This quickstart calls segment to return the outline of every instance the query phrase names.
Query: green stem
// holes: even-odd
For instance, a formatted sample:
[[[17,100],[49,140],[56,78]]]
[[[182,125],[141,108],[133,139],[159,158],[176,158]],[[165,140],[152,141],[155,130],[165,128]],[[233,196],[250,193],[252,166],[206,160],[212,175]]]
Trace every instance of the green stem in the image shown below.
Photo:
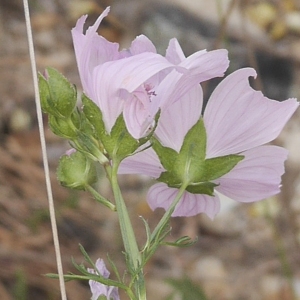
[[[169,221],[171,217],[171,216],[175,209],[177,205],[185,191],[187,186],[188,186],[188,183],[183,183],[178,191],[177,195],[176,196],[168,210],[165,213],[153,231],[151,235],[150,241],[152,242],[156,237],[159,232],[164,228]]]
[[[128,270],[132,277],[135,287],[137,294],[139,300],[146,300],[146,291],[143,273],[143,271],[140,267],[142,263],[140,254],[135,236],[126,205],[122,196],[118,183],[117,179],[117,175],[118,163],[114,162],[111,172],[106,172],[111,174],[110,179],[113,192],[115,199],[122,237],[125,250]]]
[[[153,231],[148,239],[143,251],[143,259],[142,264],[143,262],[142,268],[146,264],[156,251],[157,249],[162,243],[165,237],[168,232],[166,230],[166,226],[167,226],[172,214],[186,189],[187,185],[188,187],[188,182],[185,183],[184,182],[178,191],[178,192],[175,198],[169,208],[165,213]]]
[[[116,211],[116,208],[114,204],[113,204],[108,200],[99,194],[92,186],[88,185],[86,186],[86,190],[87,190],[92,194],[96,201],[97,201],[110,209],[114,211]]]

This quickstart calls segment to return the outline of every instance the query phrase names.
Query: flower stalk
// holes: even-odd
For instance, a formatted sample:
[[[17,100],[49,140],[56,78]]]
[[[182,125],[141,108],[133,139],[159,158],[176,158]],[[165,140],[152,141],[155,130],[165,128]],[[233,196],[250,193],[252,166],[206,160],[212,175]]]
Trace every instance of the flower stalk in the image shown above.
[[[118,184],[117,177],[118,163],[114,163],[111,170],[110,175],[111,173],[110,180],[115,200],[116,207],[119,219],[120,228],[123,242],[125,250],[126,260],[128,270],[132,277],[131,281],[134,285],[137,296],[139,300],[146,300],[146,291],[144,278],[143,271],[140,267],[142,264],[142,259],[137,243],[133,228],[130,219],[127,208],[122,195]],[[130,298],[133,300],[134,298]]]

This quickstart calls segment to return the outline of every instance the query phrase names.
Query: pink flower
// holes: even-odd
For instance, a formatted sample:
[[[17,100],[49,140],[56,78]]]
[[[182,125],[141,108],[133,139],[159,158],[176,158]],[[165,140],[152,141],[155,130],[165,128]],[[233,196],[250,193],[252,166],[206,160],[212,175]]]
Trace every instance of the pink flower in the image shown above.
[[[279,134],[286,123],[300,104],[293,98],[280,102],[265,98],[262,93],[251,88],[248,81],[249,76],[256,77],[256,71],[250,68],[246,68],[237,71],[228,76],[216,87],[209,100],[204,112],[203,119],[207,137],[206,146],[206,159],[224,156],[232,154],[238,154],[245,157],[230,172],[213,181],[216,185],[215,190],[220,193],[240,202],[254,202],[271,196],[280,192],[281,176],[284,172],[284,161],[286,160],[288,151],[283,148],[265,144],[275,139]],[[202,93],[200,88],[192,88],[183,95],[179,101],[166,105],[166,109],[162,111],[158,126],[155,134],[163,146],[171,148],[179,152],[186,134],[199,119],[202,107]],[[204,212],[212,219],[220,210],[220,201],[218,195],[211,196],[204,194],[195,194],[185,191],[172,216],[191,216]],[[136,173],[145,174],[157,178],[165,171],[153,149],[150,148],[124,160],[120,167],[120,173]],[[152,210],[160,207],[167,210],[178,192],[177,188],[171,187],[164,183],[160,182],[151,187],[147,196],[147,200]]]
[[[82,16],[72,30],[72,34],[79,73],[84,91],[99,107],[102,112],[107,132],[110,132],[118,117],[122,112],[129,133],[135,138],[144,137],[151,126],[154,118],[159,108],[171,103],[169,100],[176,101],[192,87],[205,80],[223,75],[228,66],[227,51],[223,50],[209,51],[198,51],[186,59],[176,39],[170,41],[165,57],[156,53],[155,47],[147,37],[140,35],[133,41],[129,49],[119,51],[119,45],[108,41],[96,32],[102,20],[110,12],[108,7],[100,16],[93,26],[89,27],[84,35],[83,28],[87,16]]]
[[[89,280],[89,283],[92,294],[92,296],[91,300],[96,300],[102,295],[106,296],[108,300],[119,300],[120,298],[118,292],[118,288],[113,286],[107,286],[99,282],[93,280]],[[103,276],[104,278],[108,278],[110,274],[110,273],[107,269],[103,260],[98,258],[95,265],[97,270],[91,269],[89,268],[87,269],[89,273]]]

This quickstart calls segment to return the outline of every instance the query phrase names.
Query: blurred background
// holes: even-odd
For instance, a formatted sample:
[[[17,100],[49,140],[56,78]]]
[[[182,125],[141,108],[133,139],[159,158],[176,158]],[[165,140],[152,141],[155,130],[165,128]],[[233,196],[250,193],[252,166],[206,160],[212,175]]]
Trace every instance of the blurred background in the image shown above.
[[[128,47],[135,36],[144,33],[153,41],[160,53],[164,53],[170,38],[177,37],[186,55],[202,49],[228,48],[231,62],[228,72],[247,66],[255,67],[259,75],[253,83],[254,88],[261,90],[269,97],[280,101],[292,97],[300,97],[300,0],[249,1],[225,0],[167,0],[163,1],[145,0],[30,0],[30,5],[37,64],[40,72],[49,66],[56,68],[81,89],[72,43],[70,30],[82,14],[90,14],[86,25],[91,25],[106,6],[111,5],[111,13],[102,23],[98,33],[113,41],[120,42],[121,48]],[[184,235],[199,239],[193,247],[182,249],[163,247],[159,250],[146,268],[146,274],[149,300],[161,299],[272,300],[291,300],[300,298],[300,118],[298,111],[274,144],[286,147],[290,152],[283,181],[282,193],[276,197],[256,204],[239,204],[227,199],[223,199],[221,212],[213,222],[202,214],[192,218],[173,218],[172,229],[171,241]],[[46,194],[35,108],[25,23],[22,2],[17,0],[1,0],[0,5],[0,300],[60,299],[58,280],[44,278],[45,273],[56,273],[56,266]],[[122,271],[124,267],[117,215],[96,204],[89,194],[65,189],[57,183],[55,171],[59,157],[69,148],[68,144],[48,131],[45,115],[45,131],[49,157],[64,271],[74,271],[71,261],[71,256],[80,264],[83,260],[77,244],[82,244],[94,260],[100,257],[107,260],[107,252]],[[120,177],[120,181],[140,243],[144,242],[145,233],[140,214],[154,227],[163,211],[151,212],[145,200],[147,188],[152,184],[149,179],[133,176]],[[68,299],[73,300],[90,299],[90,292],[86,282],[70,282],[66,284]],[[108,182],[103,174],[97,188],[103,196],[112,198]],[[213,80],[203,84],[206,99],[219,80]]]

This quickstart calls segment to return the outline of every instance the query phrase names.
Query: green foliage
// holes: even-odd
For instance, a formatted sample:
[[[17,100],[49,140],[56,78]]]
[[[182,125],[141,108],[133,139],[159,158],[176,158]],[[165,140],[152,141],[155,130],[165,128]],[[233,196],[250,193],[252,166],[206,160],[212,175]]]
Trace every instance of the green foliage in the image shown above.
[[[194,240],[193,240],[188,236],[184,236],[178,239],[174,242],[167,242],[161,243],[170,246],[181,247],[179,248],[188,247],[194,245],[198,240],[198,238],[197,238]]]
[[[174,150],[163,146],[157,139],[152,138],[153,147],[166,171],[161,174],[158,180],[165,183],[170,187],[179,188],[184,183],[188,183],[186,190],[195,194],[206,194],[212,196],[214,195],[214,189],[217,185],[213,180],[217,179],[231,171],[244,157],[240,155],[229,155],[221,157],[206,159],[206,132],[202,118],[200,118],[198,122],[191,128],[184,139],[182,146],[179,153]]]
[[[52,68],[46,68],[46,78],[39,74],[40,98],[43,111],[57,117],[69,117],[75,108],[77,99],[77,95],[75,87],[61,74],[56,70]]]
[[[109,160],[114,160],[114,163],[119,163],[126,157],[131,155],[141,146],[147,142],[154,132],[160,113],[158,112],[155,119],[155,125],[151,132],[145,137],[138,140],[134,139],[128,131],[122,114],[120,114],[110,132],[107,132],[103,118],[102,112],[96,104],[84,94],[82,96],[82,109],[76,108],[77,96],[77,92],[75,87],[62,75],[56,70],[52,68],[47,68],[44,76],[39,73],[39,84],[41,105],[44,112],[48,114],[49,126],[53,133],[70,141],[72,146],[77,150],[94,160],[98,161],[102,164],[107,164]]]
[[[72,263],[73,265],[80,274],[76,274],[69,272],[70,273],[64,275],[64,279],[67,283],[67,281],[78,280],[85,280],[83,281],[93,280],[108,286],[115,286],[119,288],[123,289],[127,292],[129,291],[128,288],[123,282],[114,280],[107,278],[106,278],[99,274],[93,274],[89,272],[88,271],[86,267],[82,264],[77,264],[74,259],[72,259]],[[95,270],[97,270],[97,269],[92,259],[91,259],[86,251],[82,245],[79,245],[80,250],[83,255],[85,261]],[[58,274],[50,273],[44,275],[49,278],[57,279],[59,278]],[[119,274],[117,273],[118,280],[120,278]],[[115,265],[114,268],[116,268]]]
[[[180,300],[208,300],[202,288],[197,285],[191,281],[188,277],[185,277],[181,279],[170,279],[166,280],[167,283],[171,285],[174,289],[174,293],[171,294],[166,300],[174,300],[176,295],[180,296]]]
[[[71,140],[75,139],[77,135],[76,130],[76,129],[71,122],[70,119],[63,118],[57,117],[53,115],[49,114],[48,120],[49,126],[52,132],[58,136],[59,136],[63,138]]]
[[[23,300],[27,300],[28,298],[28,287],[26,279],[26,275],[23,270],[18,270],[16,273],[16,280],[13,291],[14,291],[14,299]]]
[[[34,210],[31,215],[26,221],[27,225],[29,226],[31,230],[36,231],[38,230],[38,226],[42,223],[46,221],[48,222],[49,220],[49,210],[45,208],[43,209]]]
[[[107,131],[103,120],[103,116],[101,111],[97,105],[84,94],[82,97],[83,108],[83,112],[86,118],[94,128],[95,135],[101,142],[105,150],[110,158],[116,161],[120,162],[126,157],[131,155],[142,145],[148,141],[150,136],[153,133],[151,132],[147,138],[143,138],[139,140],[133,138],[128,131],[122,114],[118,117],[109,134]]]

